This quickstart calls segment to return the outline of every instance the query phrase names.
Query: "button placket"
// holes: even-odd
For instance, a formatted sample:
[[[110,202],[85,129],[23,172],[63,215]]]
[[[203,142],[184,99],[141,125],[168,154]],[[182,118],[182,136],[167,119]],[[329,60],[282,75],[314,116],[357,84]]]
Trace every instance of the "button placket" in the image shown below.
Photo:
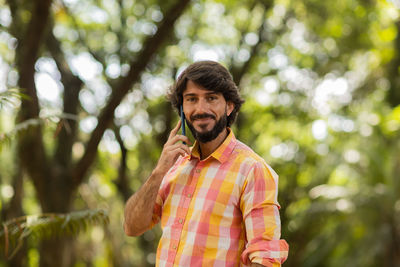
[[[188,181],[188,182],[182,192],[182,199],[184,204],[183,207],[181,206],[177,213],[177,220],[174,222],[177,222],[179,226],[176,228],[177,232],[177,234],[179,237],[178,241],[172,245],[172,249],[177,253],[178,248],[180,241],[184,223],[185,223],[185,219],[187,215],[191,200],[194,194],[196,185],[197,185],[198,178],[201,172],[201,166],[199,169],[198,163],[194,165],[194,170],[192,170],[192,176]],[[176,257],[176,253],[174,257],[175,258]]]

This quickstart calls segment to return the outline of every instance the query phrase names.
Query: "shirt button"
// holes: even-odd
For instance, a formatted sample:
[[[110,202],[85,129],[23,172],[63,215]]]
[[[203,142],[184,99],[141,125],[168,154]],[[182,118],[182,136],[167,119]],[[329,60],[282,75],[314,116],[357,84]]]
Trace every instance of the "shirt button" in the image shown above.
[[[178,248],[177,247],[176,245],[173,245],[173,248],[174,250]]]
[[[189,193],[188,192],[187,197],[191,198],[193,196],[191,195],[193,194]]]
[[[200,169],[196,169],[195,171],[196,173],[200,173],[202,171]]]
[[[179,223],[182,224],[183,223],[183,219],[179,219]]]

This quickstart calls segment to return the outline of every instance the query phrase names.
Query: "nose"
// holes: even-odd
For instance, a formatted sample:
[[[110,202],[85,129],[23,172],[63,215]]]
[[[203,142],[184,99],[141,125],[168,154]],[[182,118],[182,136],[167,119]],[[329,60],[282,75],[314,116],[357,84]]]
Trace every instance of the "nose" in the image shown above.
[[[209,108],[209,105],[206,100],[201,98],[201,100],[200,98],[197,104],[196,110],[198,114],[208,113],[207,112]]]

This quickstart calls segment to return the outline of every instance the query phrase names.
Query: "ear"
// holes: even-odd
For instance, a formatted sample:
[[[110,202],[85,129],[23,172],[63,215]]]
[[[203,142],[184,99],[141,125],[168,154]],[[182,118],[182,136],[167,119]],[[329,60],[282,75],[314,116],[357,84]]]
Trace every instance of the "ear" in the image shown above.
[[[228,101],[227,104],[227,116],[231,116],[230,115],[234,109],[235,107],[234,103],[230,101]]]

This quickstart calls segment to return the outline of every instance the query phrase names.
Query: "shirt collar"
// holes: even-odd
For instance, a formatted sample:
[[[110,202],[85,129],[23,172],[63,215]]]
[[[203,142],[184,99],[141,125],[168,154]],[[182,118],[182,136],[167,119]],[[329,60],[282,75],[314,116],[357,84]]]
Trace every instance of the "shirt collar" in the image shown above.
[[[236,145],[237,141],[233,132],[229,127],[228,129],[229,133],[222,144],[208,157],[203,160],[206,160],[211,157],[212,157],[217,160],[221,163],[224,163],[229,157],[233,150]],[[200,159],[199,144],[197,140],[196,140],[192,148],[190,158],[191,159],[194,157]]]

